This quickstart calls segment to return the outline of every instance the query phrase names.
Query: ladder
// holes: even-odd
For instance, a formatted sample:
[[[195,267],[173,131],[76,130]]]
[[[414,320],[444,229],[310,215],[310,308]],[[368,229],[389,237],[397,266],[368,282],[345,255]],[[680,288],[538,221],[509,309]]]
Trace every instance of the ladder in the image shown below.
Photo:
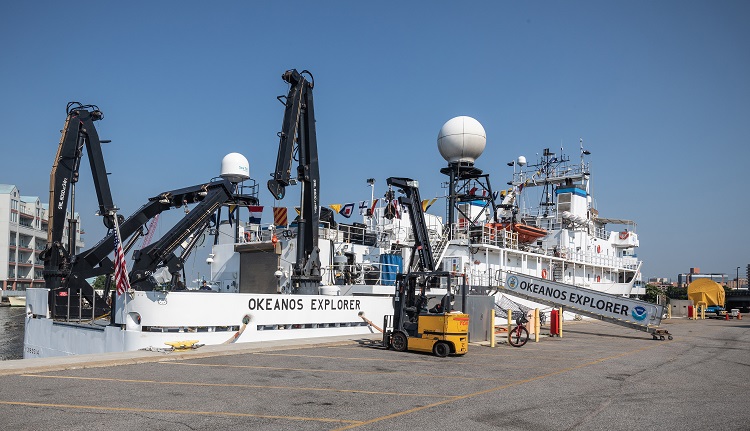
[[[435,261],[436,268],[439,268],[446,252],[449,241],[449,235],[450,225],[444,225],[441,238],[433,248],[433,255],[439,257]]]

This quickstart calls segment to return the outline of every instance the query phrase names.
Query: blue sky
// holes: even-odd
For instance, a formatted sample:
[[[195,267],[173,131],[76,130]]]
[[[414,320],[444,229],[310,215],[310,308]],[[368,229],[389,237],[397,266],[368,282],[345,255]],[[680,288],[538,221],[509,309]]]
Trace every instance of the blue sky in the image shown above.
[[[0,183],[17,184],[23,194],[47,197],[50,169],[65,118],[65,104],[73,100],[100,106],[106,117],[96,125],[102,138],[114,141],[104,149],[114,199],[127,215],[160,191],[201,183],[218,174],[221,158],[229,152],[242,152],[250,161],[252,177],[259,181],[266,220],[274,203],[264,185],[274,167],[284,107],[275,98],[288,90],[280,75],[289,68],[308,69],[315,75],[315,97],[323,203],[344,203],[369,198],[366,178],[375,177],[380,195],[387,176],[407,176],[420,180],[422,197],[442,196],[440,168],[446,165],[436,149],[436,135],[444,122],[457,115],[473,116],[486,127],[488,146],[476,165],[491,174],[495,187],[503,186],[512,172],[505,163],[523,154],[531,161],[545,147],[575,150],[581,137],[592,154],[593,190],[600,216],[637,221],[645,276],[672,277],[693,267],[734,276],[736,267],[749,264],[747,165],[750,155],[750,3],[743,1],[632,1],[342,2],[260,2],[134,1],[116,3],[4,2],[0,8],[0,98]],[[106,232],[94,214],[96,203],[87,163],[78,187],[78,209],[83,216],[87,245],[94,245]],[[284,205],[292,207],[299,192],[289,189]],[[436,205],[430,212],[441,213],[444,205]]]

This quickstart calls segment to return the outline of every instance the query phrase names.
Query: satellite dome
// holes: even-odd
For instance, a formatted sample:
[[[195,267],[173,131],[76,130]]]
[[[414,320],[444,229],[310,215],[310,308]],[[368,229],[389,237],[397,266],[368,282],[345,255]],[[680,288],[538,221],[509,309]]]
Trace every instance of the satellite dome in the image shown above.
[[[226,179],[233,183],[238,183],[250,178],[249,173],[249,162],[242,154],[236,153],[230,153],[223,158],[221,164],[221,177]]]
[[[438,148],[443,158],[450,163],[463,162],[474,163],[484,150],[486,145],[486,134],[484,128],[476,119],[466,116],[460,116],[451,119],[444,124],[440,130],[438,138]]]

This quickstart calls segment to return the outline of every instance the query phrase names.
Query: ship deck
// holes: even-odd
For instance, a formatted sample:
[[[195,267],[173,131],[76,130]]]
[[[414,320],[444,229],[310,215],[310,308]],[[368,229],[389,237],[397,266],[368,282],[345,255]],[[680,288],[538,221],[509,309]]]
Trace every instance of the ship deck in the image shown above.
[[[182,353],[136,352],[9,361],[0,362],[0,414],[7,429],[135,429],[144,427],[174,430],[188,429],[341,430],[435,429],[440,424],[475,430],[504,429],[555,429],[744,428],[750,423],[750,410],[738,408],[737,401],[750,397],[750,385],[745,377],[750,360],[750,333],[747,321],[671,319],[661,326],[675,336],[674,341],[654,341],[648,334],[595,321],[565,323],[562,338],[545,337],[520,348],[509,347],[499,335],[497,346],[471,344],[467,355],[441,359],[431,355],[383,350],[372,339],[341,338],[260,343],[255,345],[210,346]]]

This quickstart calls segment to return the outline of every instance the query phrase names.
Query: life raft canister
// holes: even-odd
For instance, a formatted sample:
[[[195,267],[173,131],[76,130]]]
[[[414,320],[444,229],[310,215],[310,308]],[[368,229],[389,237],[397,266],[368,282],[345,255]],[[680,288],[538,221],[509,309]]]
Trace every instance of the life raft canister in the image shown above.
[[[597,282],[600,282],[601,281],[601,277],[599,276],[597,276],[596,279]]]

